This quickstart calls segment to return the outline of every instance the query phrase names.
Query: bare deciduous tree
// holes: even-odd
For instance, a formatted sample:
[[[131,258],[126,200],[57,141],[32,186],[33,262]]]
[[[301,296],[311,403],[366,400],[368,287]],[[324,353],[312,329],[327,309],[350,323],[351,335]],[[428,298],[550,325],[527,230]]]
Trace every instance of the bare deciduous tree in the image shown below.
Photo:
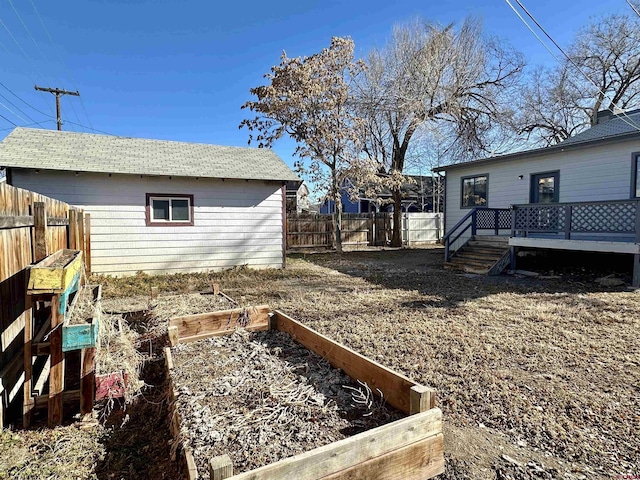
[[[517,130],[521,133],[526,133],[534,143],[549,145],[558,143],[586,128],[596,124],[598,111],[625,109],[638,105],[640,98],[640,18],[633,14],[628,16],[612,15],[593,22],[579,32],[573,43],[566,51],[569,58],[554,68],[536,70],[520,96],[519,114],[516,120]]]
[[[259,147],[271,147],[276,140],[286,134],[297,142],[296,154],[301,158],[296,164],[298,172],[308,175],[318,190],[329,192],[327,197],[336,203],[333,216],[335,245],[338,252],[342,252],[341,227],[342,204],[341,199],[341,188],[347,171],[357,163],[357,145],[361,140],[360,128],[361,122],[348,106],[350,101],[349,90],[350,81],[364,69],[362,62],[354,61],[354,44],[350,38],[333,37],[330,47],[308,57],[288,58],[286,52],[282,54],[280,64],[271,68],[271,73],[264,75],[269,81],[268,85],[253,88],[249,91],[257,97],[257,101],[248,101],[242,107],[258,113],[255,118],[242,121],[240,127],[246,127],[251,132],[258,132],[255,137],[250,132],[249,143],[256,141]]]
[[[366,120],[366,154],[377,162],[380,170],[390,175],[394,203],[393,246],[401,246],[401,227],[402,175],[411,146],[425,128],[442,128],[453,134],[455,147],[460,151],[490,150],[491,133],[504,116],[510,114],[505,97],[521,73],[524,63],[520,55],[501,46],[497,40],[484,37],[480,22],[467,18],[457,30],[453,25],[444,26],[420,21],[395,27],[390,43],[382,49],[375,49],[369,55],[367,69],[355,92],[360,116]]]

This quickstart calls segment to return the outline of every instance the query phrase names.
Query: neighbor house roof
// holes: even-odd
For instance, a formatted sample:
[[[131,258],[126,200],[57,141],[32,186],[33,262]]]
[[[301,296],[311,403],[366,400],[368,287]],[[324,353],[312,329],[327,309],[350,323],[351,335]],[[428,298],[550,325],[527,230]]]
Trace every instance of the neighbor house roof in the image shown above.
[[[256,180],[300,181],[291,169],[270,149],[233,147],[170,141],[146,139],[17,127],[0,144],[0,166],[9,167],[87,172],[134,174]]]
[[[445,166],[432,169],[437,172],[478,164],[482,164],[505,161],[522,157],[543,155],[549,153],[580,148],[586,146],[591,146],[640,137],[640,109],[623,114],[599,115],[599,123],[584,131],[569,138],[558,144],[552,146],[518,152]]]

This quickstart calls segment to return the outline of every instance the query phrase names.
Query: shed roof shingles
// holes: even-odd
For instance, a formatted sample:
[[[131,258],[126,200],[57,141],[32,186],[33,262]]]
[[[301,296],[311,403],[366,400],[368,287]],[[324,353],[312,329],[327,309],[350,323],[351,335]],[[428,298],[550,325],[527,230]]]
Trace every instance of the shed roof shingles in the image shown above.
[[[271,150],[133,138],[104,135],[23,128],[13,130],[0,144],[0,165],[10,167],[93,172],[238,179],[257,180],[299,180],[289,167]]]

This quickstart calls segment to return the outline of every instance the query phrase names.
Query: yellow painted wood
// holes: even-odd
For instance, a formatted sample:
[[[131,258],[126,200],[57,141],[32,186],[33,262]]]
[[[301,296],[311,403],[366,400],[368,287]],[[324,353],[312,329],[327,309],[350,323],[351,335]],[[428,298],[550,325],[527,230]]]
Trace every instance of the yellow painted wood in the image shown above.
[[[56,293],[63,293],[71,286],[75,277],[80,274],[82,267],[82,252],[78,250],[73,250],[76,257],[64,266],[60,267],[51,267],[50,265],[58,258],[64,254],[70,252],[70,250],[60,250],[30,268],[28,290],[28,294]]]

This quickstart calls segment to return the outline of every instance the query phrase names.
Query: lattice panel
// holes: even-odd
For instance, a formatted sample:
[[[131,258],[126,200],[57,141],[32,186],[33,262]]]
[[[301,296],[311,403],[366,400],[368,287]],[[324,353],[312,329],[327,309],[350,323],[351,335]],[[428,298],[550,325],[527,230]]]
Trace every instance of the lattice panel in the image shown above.
[[[581,232],[626,233],[635,233],[635,216],[637,203],[632,203],[591,204],[581,205],[574,205],[572,211],[572,231]]]
[[[498,224],[499,224],[498,228],[501,229],[510,229],[511,227],[511,210],[500,210],[498,215]]]
[[[496,228],[496,211],[498,216],[498,224],[497,228],[502,229],[511,229],[511,214],[509,209],[478,209],[476,212],[476,229],[490,229],[492,230]]]
[[[476,229],[495,229],[495,214],[493,210],[478,210],[476,213]]]
[[[516,210],[515,227],[516,230],[532,231],[563,231],[565,224],[565,207],[557,205],[555,206],[541,206],[521,207]]]

